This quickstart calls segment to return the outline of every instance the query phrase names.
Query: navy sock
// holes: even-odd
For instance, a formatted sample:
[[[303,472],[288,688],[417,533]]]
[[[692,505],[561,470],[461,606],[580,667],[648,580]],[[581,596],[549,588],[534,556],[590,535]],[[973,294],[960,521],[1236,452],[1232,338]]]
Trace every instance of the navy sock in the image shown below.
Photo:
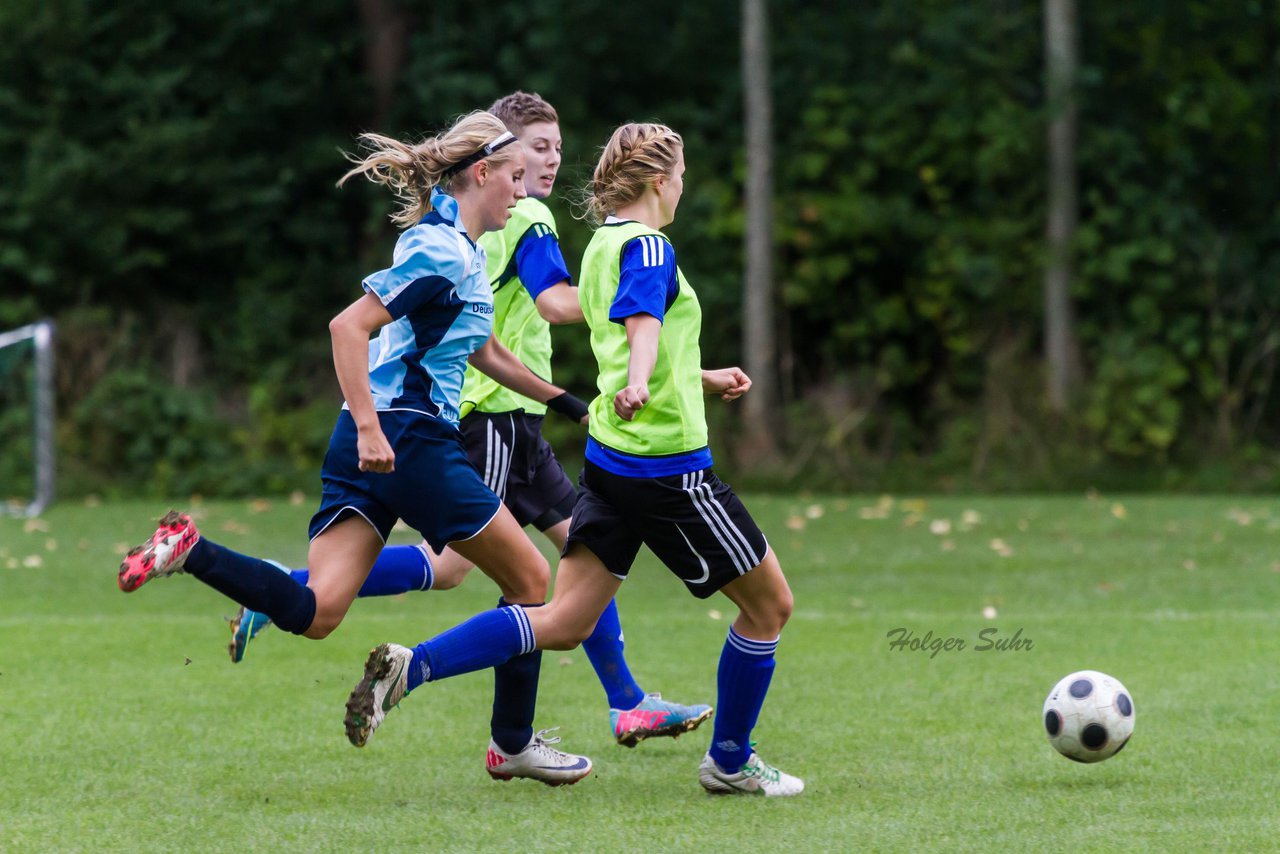
[[[429,554],[425,546],[384,546],[364,583],[356,595],[360,598],[393,595],[418,590],[429,590],[433,583],[433,571]],[[297,582],[306,585],[309,579],[309,571],[305,568],[288,571]]]
[[[615,599],[611,600],[597,622],[592,634],[581,644],[606,692],[610,708],[622,710],[632,709],[644,699],[644,693],[630,672],[624,654],[624,640]]]
[[[717,678],[718,698],[710,754],[714,761],[727,773],[736,773],[751,756],[750,735],[756,723],[774,671],[777,641],[759,641],[743,638],[730,627],[719,665]]]
[[[249,609],[264,613],[280,628],[296,634],[302,634],[312,623],[316,608],[315,596],[312,591],[266,561],[240,554],[201,537],[193,547],[183,568],[193,576]]]
[[[536,643],[526,615],[520,606],[510,606],[483,612],[433,638],[414,647],[412,662],[408,676],[408,690],[412,690],[426,681],[433,681],[497,666],[516,656],[534,651]]]
[[[494,696],[491,723],[491,735],[495,743],[507,754],[518,753],[528,745],[532,737],[542,654],[541,650],[535,650],[514,657],[494,668]],[[499,608],[510,605],[504,598],[499,598]],[[525,609],[541,606],[521,605]]]

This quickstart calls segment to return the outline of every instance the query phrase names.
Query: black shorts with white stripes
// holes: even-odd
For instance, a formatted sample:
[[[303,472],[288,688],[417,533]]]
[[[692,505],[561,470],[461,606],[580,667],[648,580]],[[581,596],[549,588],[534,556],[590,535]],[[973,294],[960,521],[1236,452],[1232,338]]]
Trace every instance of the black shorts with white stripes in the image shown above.
[[[685,474],[654,478],[628,477],[613,474],[587,461],[580,480],[580,489],[565,550],[578,542],[598,556],[613,575],[625,579],[641,545],[646,545],[699,598],[706,598],[762,562],[769,548],[764,536],[734,492],[709,469]]]
[[[503,501],[521,526],[533,525],[542,532],[570,517],[576,497],[574,486],[540,432],[543,416],[517,411],[502,413],[472,412],[462,419],[460,426],[468,457],[486,485]]]

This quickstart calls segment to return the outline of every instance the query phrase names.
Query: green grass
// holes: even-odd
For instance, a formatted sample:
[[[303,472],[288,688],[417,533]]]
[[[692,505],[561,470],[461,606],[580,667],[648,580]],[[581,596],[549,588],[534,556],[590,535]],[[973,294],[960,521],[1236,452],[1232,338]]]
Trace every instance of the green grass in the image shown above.
[[[342,734],[342,706],[370,646],[385,639],[413,644],[494,603],[495,587],[477,573],[460,590],[359,602],[337,634],[318,644],[268,630],[237,667],[224,654],[230,603],[190,578],[165,579],[126,597],[115,589],[114,570],[123,549],[148,533],[161,504],[58,505],[37,523],[0,518],[0,850],[508,850],[809,851],[1264,850],[1277,845],[1275,711],[1279,704],[1280,503],[1261,498],[1059,497],[904,499],[748,497],[748,503],[779,554],[796,594],[796,612],[782,639],[774,684],[755,734],[762,755],[808,782],[803,797],[779,801],[704,797],[694,777],[710,729],[628,750],[611,744],[603,695],[582,652],[546,654],[538,724],[561,726],[565,747],[592,755],[598,771],[577,786],[554,790],[528,782],[495,783],[482,771],[492,677],[480,673],[425,687],[402,704],[366,750],[351,749]],[[642,685],[684,702],[714,701],[715,667],[732,608],[725,599],[699,602],[646,555],[620,594],[630,662]],[[1124,754],[1084,767],[1055,755],[1040,729],[1041,702],[1058,677],[1086,667],[1123,679],[1135,698],[1137,729]],[[303,559],[309,505],[211,503],[198,507],[204,533],[235,548],[296,563]],[[937,654],[890,650],[886,633],[897,627],[966,640],[967,649]],[[976,652],[983,628],[1032,640],[1030,650]]]

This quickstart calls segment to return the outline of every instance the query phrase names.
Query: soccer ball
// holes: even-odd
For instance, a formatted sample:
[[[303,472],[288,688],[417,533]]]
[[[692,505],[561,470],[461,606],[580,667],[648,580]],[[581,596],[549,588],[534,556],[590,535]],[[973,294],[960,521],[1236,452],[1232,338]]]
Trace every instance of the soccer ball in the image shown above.
[[[1044,725],[1051,745],[1060,753],[1070,759],[1084,763],[1098,762],[1116,754],[1125,746],[1134,729],[1135,711],[1130,694],[1120,681],[1102,672],[1084,670],[1067,675],[1058,682],[1049,693],[1043,708]]]

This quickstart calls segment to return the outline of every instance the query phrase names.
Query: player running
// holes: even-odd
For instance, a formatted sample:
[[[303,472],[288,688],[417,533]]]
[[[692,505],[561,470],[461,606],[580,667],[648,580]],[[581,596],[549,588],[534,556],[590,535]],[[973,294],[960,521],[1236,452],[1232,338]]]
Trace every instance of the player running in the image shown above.
[[[718,710],[711,747],[697,771],[700,784],[710,793],[782,796],[802,793],[804,782],[767,764],[755,753],[750,739],[773,674],[776,645],[794,603],[776,556],[740,501],[713,473],[702,401],[710,393],[730,401],[749,391],[751,381],[740,369],[702,370],[698,341],[702,317],[697,297],[676,264],[674,249],[660,229],[672,221],[683,190],[683,141],[663,125],[629,124],[616,129],[595,168],[589,205],[602,222],[584,256],[579,295],[599,368],[598,395],[591,405],[586,464],[551,603],[541,608],[503,607],[483,613],[413,648],[386,643],[373,649],[348,701],[345,721],[350,741],[363,746],[400,699],[426,682],[494,666],[535,649],[569,649],[584,641],[627,575],[641,545],[647,545],[699,599],[721,591],[740,608],[722,650],[718,672]]]
[[[310,525],[309,578],[305,585],[267,562],[231,551],[202,537],[188,515],[172,511],[148,541],[129,552],[120,566],[118,585],[128,593],[151,579],[185,571],[249,609],[261,612],[286,631],[319,640],[337,627],[368,575],[398,517],[407,521],[436,552],[448,545],[481,568],[498,584],[505,602],[534,606],[544,602],[549,582],[547,564],[517,522],[468,461],[458,423],[463,376],[468,359],[488,374],[536,401],[563,400],[564,391],[536,376],[492,336],[493,294],[485,273],[484,254],[472,239],[504,227],[515,204],[524,197],[524,149],[496,116],[478,111],[459,119],[449,130],[414,145],[367,133],[360,138],[369,151],[338,183],[359,175],[393,188],[402,205],[392,219],[406,228],[396,243],[391,267],[365,277],[364,294],[330,322],[335,369],[345,399],[321,471],[324,495]],[[572,784],[591,772],[589,758],[561,752],[532,727],[540,667],[534,655],[512,656],[495,670],[495,710],[489,754],[503,759],[498,778],[527,777],[552,785]]]
[[[538,376],[551,378],[551,323],[578,323],[585,319],[560,249],[554,216],[543,200],[551,194],[562,161],[560,124],[554,107],[537,94],[516,92],[496,101],[489,109],[525,147],[525,197],[517,203],[505,228],[484,234],[477,243],[487,252],[486,272],[494,294],[494,336]],[[461,433],[471,462],[521,526],[537,528],[559,550],[563,549],[577,492],[540,431],[548,406],[512,391],[469,366],[462,391]],[[582,645],[606,693],[615,741],[631,748],[646,738],[678,735],[696,728],[713,713],[710,705],[681,705],[644,692],[628,669],[616,603],[611,601]],[[425,546],[388,546],[382,552],[357,596],[392,595],[417,590],[445,590],[459,585],[473,565],[451,547],[432,555]],[[251,639],[270,622],[266,615],[242,608],[232,621],[231,659],[240,662]],[[576,421],[587,411],[584,405],[567,395],[550,403]],[[306,569],[292,571],[296,579],[306,584]]]

